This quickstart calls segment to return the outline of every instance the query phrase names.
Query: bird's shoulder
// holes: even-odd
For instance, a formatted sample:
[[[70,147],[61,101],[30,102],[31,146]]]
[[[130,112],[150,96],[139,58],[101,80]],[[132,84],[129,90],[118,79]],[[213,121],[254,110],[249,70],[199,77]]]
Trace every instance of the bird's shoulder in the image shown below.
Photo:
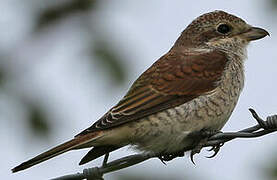
[[[160,58],[135,81],[127,93],[118,104],[112,108],[101,118],[90,127],[79,134],[80,135],[99,130],[115,127],[128,122],[140,119],[144,117],[161,111],[170,108],[183,104],[203,94],[213,90],[216,88],[223,72],[228,59],[225,53],[217,50],[189,51],[177,51],[171,50]]]

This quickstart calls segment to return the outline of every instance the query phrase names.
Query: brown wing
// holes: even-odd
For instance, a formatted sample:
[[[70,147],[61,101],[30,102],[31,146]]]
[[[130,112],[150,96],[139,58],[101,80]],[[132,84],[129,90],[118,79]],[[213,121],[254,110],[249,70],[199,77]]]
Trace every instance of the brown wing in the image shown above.
[[[210,92],[217,87],[218,82],[220,79],[227,61],[226,55],[222,52],[218,51],[209,52],[195,55],[184,54],[173,52],[169,52],[157,61],[137,79],[128,92],[121,101],[90,127],[79,134],[80,135],[99,130],[111,128],[125,123],[131,121],[137,120],[160,111],[180,105],[187,102],[204,93]]]

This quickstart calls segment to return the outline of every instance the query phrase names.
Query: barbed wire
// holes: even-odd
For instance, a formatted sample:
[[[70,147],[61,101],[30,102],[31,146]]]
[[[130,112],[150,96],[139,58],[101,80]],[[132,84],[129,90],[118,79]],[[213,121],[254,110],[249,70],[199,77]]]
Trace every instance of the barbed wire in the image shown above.
[[[130,155],[107,163],[109,154],[106,154],[103,163],[101,167],[96,167],[84,169],[82,173],[71,174],[55,178],[50,180],[80,180],[84,179],[89,180],[104,180],[103,175],[108,173],[132,166],[152,158],[159,158],[164,164],[164,161],[169,161],[178,157],[182,157],[186,151],[193,150],[196,146],[191,146],[183,149],[181,153],[173,154],[166,154],[157,156],[157,155],[146,154],[142,153],[143,154]],[[210,136],[205,143],[200,147],[213,147],[208,151],[212,151],[216,152],[211,156],[207,158],[214,157],[218,152],[220,148],[223,144],[236,138],[253,138],[263,136],[270,133],[277,131],[277,115],[268,116],[265,121],[257,115],[254,109],[249,109],[252,115],[257,122],[257,125],[241,130],[237,132],[218,132]],[[191,153],[191,158],[193,163],[193,156],[195,153]],[[196,153],[200,153],[201,148],[200,150],[196,152]]]

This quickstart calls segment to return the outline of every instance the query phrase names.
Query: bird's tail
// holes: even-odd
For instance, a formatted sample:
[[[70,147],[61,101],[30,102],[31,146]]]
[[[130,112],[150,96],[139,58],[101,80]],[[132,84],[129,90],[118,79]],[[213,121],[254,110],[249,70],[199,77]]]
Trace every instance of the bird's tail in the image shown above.
[[[14,173],[28,168],[47,160],[56,156],[60,154],[64,153],[73,149],[77,149],[78,147],[83,145],[92,141],[98,137],[98,133],[92,133],[94,134],[90,134],[82,136],[78,136],[73,139],[68,141],[53,148],[43,153],[42,153],[35,157],[29,160],[24,162],[17,166],[12,169],[13,174]]]

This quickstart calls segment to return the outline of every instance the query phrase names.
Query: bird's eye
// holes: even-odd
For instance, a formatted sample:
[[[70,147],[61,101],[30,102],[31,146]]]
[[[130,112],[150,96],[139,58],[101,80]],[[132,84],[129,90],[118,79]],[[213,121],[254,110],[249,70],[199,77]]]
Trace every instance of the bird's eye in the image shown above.
[[[221,24],[217,27],[217,31],[222,34],[226,34],[230,32],[231,31],[231,27],[229,25],[225,24]]]

